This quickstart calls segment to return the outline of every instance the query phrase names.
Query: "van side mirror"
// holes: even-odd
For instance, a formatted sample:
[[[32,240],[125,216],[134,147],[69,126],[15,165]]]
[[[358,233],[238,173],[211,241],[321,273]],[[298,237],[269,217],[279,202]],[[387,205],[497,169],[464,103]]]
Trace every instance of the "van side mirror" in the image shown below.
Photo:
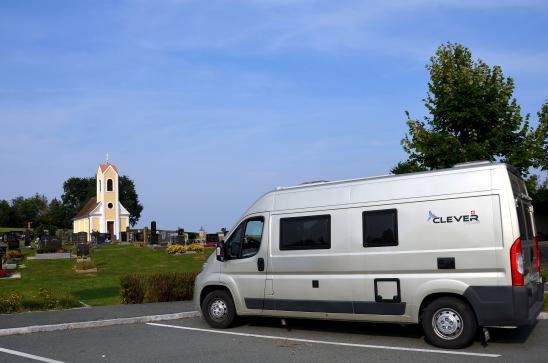
[[[216,259],[221,262],[224,262],[225,260],[225,251],[226,247],[224,240],[223,240],[219,242],[216,249]]]

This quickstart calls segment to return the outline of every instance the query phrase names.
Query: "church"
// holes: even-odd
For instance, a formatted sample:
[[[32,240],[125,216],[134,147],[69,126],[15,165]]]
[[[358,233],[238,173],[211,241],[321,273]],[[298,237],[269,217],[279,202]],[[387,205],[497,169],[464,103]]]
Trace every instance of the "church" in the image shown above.
[[[119,176],[118,168],[108,161],[99,165],[96,176],[96,195],[88,200],[80,211],[73,219],[73,233],[84,232],[88,233],[88,240],[91,240],[91,232],[109,233],[112,239],[120,239],[121,233],[126,231],[129,225],[129,213],[119,201],[118,175]]]

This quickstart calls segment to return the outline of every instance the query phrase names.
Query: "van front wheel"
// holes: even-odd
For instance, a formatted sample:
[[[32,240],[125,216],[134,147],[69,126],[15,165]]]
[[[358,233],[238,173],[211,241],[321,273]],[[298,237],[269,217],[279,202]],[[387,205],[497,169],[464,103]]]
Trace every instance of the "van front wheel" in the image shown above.
[[[465,347],[472,343],[477,331],[477,324],[475,316],[472,310],[467,303],[459,299],[452,297],[442,297],[431,302],[425,309],[422,320],[422,326],[427,340],[432,344],[438,347],[450,349],[457,349]]]
[[[211,327],[224,329],[230,327],[236,318],[236,314],[234,304],[232,298],[229,293],[223,290],[216,290],[209,293],[205,298],[202,305],[202,312],[206,321]]]

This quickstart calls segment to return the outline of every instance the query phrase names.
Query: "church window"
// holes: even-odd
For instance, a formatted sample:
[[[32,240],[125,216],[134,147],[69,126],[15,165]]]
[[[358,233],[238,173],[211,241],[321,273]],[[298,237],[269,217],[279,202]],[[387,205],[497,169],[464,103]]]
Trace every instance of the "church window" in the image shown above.
[[[108,179],[107,182],[107,191],[113,191],[113,183],[112,179]]]
[[[113,203],[108,203],[108,205],[107,205],[109,209],[112,209],[113,207]]]
[[[99,181],[98,179],[98,184],[99,192],[101,192],[101,184],[102,184],[100,179]]]

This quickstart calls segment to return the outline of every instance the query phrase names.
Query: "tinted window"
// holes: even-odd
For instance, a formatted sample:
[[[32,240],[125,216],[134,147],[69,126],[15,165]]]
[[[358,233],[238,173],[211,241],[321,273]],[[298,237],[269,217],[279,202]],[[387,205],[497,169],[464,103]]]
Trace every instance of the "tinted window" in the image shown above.
[[[519,198],[516,204],[516,209],[517,213],[520,232],[520,235],[523,240],[533,240],[533,231],[531,217],[528,204],[523,203]]]
[[[397,209],[388,209],[390,210],[367,211],[362,213],[363,223],[363,243],[364,247],[377,247],[398,245],[397,216]]]
[[[244,237],[242,245],[241,258],[251,257],[257,253],[259,249],[262,237],[263,225],[263,219],[259,220],[249,220],[247,223]]]
[[[227,248],[227,254],[229,259],[234,259],[245,258],[253,256],[258,252],[262,238],[264,219],[262,218],[253,218],[242,222],[232,234],[226,242]]]
[[[280,219],[280,250],[296,250],[319,249],[329,249],[331,237],[330,232],[330,215],[321,215],[317,216],[313,216],[290,218],[284,218]]]

